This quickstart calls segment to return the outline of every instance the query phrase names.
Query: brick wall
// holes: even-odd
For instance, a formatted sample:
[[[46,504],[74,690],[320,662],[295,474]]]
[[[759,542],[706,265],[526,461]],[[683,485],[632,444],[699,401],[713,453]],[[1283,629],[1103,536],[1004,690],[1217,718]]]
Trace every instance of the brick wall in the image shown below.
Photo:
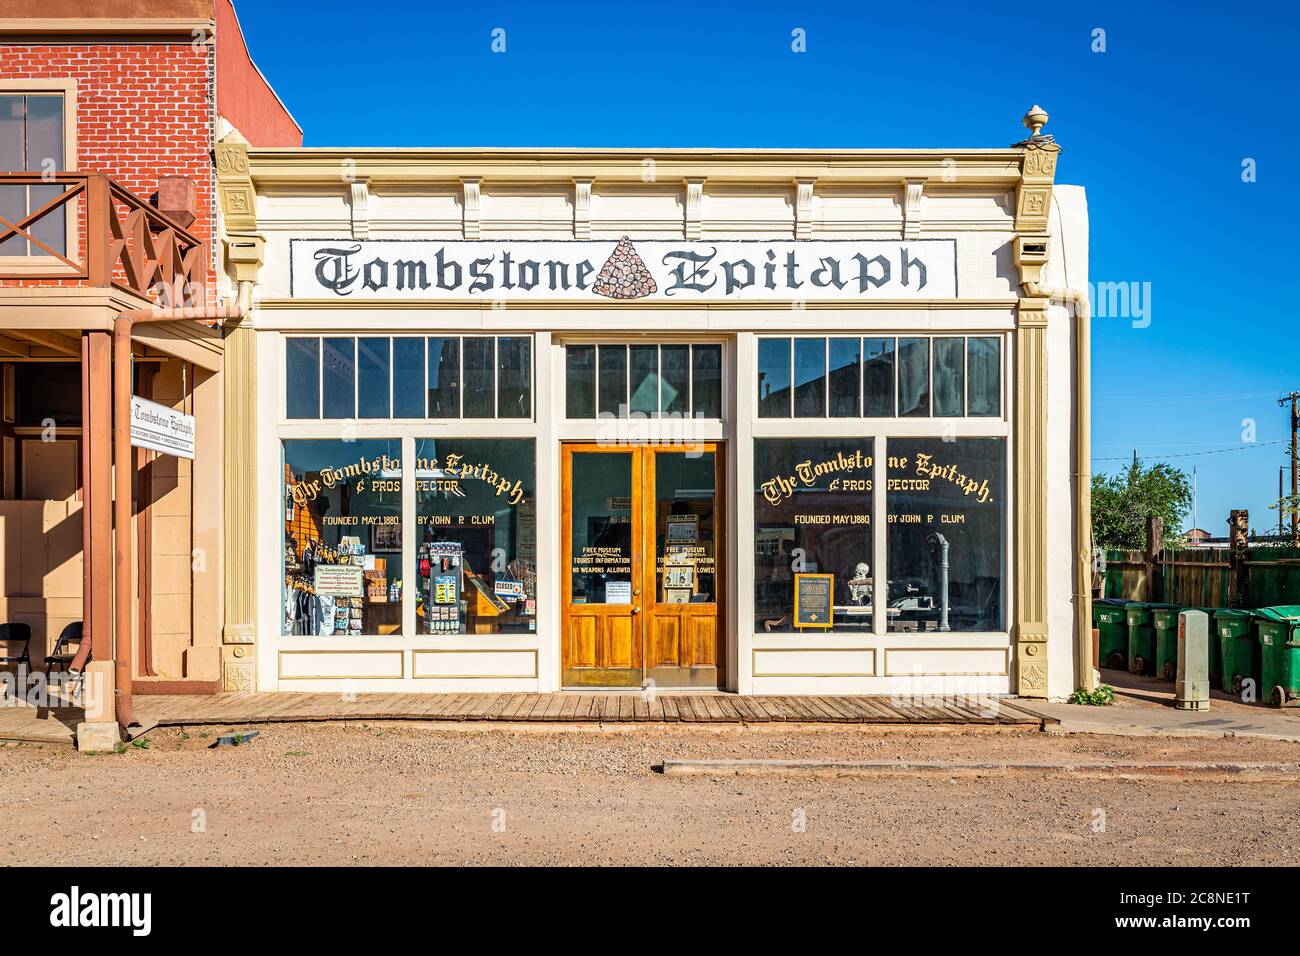
[[[74,79],[77,83],[77,170],[105,173],[142,198],[153,197],[159,176],[173,174],[192,178],[198,189],[197,219],[189,229],[198,237],[211,240],[214,214],[214,176],[210,154],[214,130],[213,96],[214,84],[212,47],[171,41],[166,43],[106,42],[91,44],[0,44],[0,76],[9,79]]]

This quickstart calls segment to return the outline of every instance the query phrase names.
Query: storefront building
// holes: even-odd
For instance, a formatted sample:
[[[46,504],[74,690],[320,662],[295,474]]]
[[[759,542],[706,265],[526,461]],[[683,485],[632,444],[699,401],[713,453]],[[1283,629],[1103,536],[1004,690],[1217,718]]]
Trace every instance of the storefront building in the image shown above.
[[[598,687],[715,688],[743,693],[1064,695],[1091,678],[1087,597],[1077,574],[1087,543],[1087,318],[1069,290],[1087,284],[1087,218],[1082,189],[1054,184],[1058,146],[1039,131],[1013,148],[929,151],[252,149],[234,136],[217,147],[229,272],[251,308],[227,344],[227,540],[224,677],[227,689],[476,692]]]
[[[107,727],[129,720],[131,694],[215,694],[222,681],[222,520],[224,332],[239,316],[213,243],[219,232],[212,147],[233,128],[264,145],[300,144],[301,132],[252,64],[229,0],[8,0],[0,17],[0,532],[3,538],[0,614],[8,641],[0,655],[19,657],[30,679],[52,652],[72,658],[84,675],[86,724]]]

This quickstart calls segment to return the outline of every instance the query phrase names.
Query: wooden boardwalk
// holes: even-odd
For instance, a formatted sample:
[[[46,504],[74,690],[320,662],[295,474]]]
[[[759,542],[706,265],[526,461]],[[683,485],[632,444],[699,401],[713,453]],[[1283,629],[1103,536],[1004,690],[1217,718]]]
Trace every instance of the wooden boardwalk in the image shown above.
[[[890,697],[840,696],[741,696],[723,693],[659,693],[650,698],[635,692],[607,693],[566,692],[542,694],[479,694],[359,693],[349,697],[328,693],[269,692],[192,696],[136,696],[135,707],[141,726],[135,737],[158,727],[223,726],[283,722],[407,720],[411,721],[600,724],[623,723],[754,724],[1006,725],[1041,726],[1043,718],[1003,698],[921,698],[907,704]],[[69,742],[81,713],[74,707],[42,710],[11,702],[0,710],[0,740]]]

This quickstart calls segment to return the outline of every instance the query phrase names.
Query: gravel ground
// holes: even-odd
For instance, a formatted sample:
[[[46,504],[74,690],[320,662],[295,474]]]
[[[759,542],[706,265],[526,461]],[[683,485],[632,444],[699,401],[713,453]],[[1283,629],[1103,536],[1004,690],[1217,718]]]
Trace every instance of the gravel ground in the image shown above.
[[[1252,739],[1057,737],[1019,730],[889,731],[832,728],[764,731],[636,728],[635,732],[452,730],[405,725],[261,725],[261,737],[239,748],[210,749],[219,729],[156,731],[148,748],[100,756],[26,745],[0,746],[0,863],[89,865],[462,864],[1108,864],[1283,865],[1300,863],[1297,783],[1240,779],[1137,779],[1038,771],[970,775],[917,774],[835,779],[784,777],[665,777],[653,769],[665,759],[988,760],[1030,761],[1061,760],[1300,762],[1300,745]]]

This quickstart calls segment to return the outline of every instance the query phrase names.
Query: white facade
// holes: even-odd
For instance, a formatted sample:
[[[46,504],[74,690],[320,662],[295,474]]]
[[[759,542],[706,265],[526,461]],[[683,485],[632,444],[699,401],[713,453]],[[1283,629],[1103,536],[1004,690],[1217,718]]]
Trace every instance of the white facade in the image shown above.
[[[926,179],[922,187],[870,181],[868,174],[786,183],[710,174],[701,181],[602,179],[495,178],[487,161],[479,178],[370,177],[366,184],[258,175],[256,219],[267,248],[253,298],[257,378],[257,553],[245,557],[257,567],[256,689],[456,692],[557,690],[562,687],[561,447],[564,442],[603,442],[639,433],[627,423],[565,417],[565,346],[586,343],[690,343],[722,346],[721,415],[687,422],[689,442],[720,442],[724,465],[721,565],[722,686],[744,694],[930,694],[1014,692],[1016,574],[1016,329],[1021,280],[1013,257],[1016,199],[1014,182]],[[401,594],[400,635],[284,635],[284,441],[308,439],[364,440],[372,436],[395,440],[405,462],[415,461],[417,440],[530,438],[535,441],[536,631],[504,634],[418,634],[414,587]],[[877,594],[889,593],[888,443],[910,439],[1001,439],[1005,448],[1001,593],[988,598],[1002,624],[987,630],[893,630],[882,601],[865,631],[765,631],[757,625],[755,577],[755,440],[772,438],[851,439],[872,450],[871,564]],[[332,246],[361,247],[358,259],[423,247],[422,259],[450,245],[471,259],[539,240],[549,259],[587,252],[598,267],[625,235],[656,266],[666,248],[700,249],[763,240],[820,257],[833,247],[866,252],[932,248],[938,264],[950,255],[952,276],[935,274],[929,290],[884,288],[879,296],[856,294],[852,284],[796,298],[784,289],[668,298],[662,288],[638,301],[601,298],[573,289],[536,295],[390,288],[337,294],[313,284],[305,258],[289,259]],[[532,339],[531,415],[515,419],[290,419],[286,407],[286,341],[295,336],[414,335],[512,335]],[[999,413],[985,417],[759,417],[757,386],[762,339],[836,337],[977,337],[999,341]],[[1049,695],[1062,697],[1078,685],[1073,577],[1075,554],[1075,340],[1070,310],[1049,305],[1046,339],[1047,469],[1046,561]],[[1044,286],[1084,286],[1087,280],[1087,212],[1082,188],[1055,187]],[[402,527],[416,527],[416,482],[406,480],[401,493]],[[399,557],[402,581],[417,581],[417,553],[409,543]],[[287,165],[268,150],[267,164]]]

